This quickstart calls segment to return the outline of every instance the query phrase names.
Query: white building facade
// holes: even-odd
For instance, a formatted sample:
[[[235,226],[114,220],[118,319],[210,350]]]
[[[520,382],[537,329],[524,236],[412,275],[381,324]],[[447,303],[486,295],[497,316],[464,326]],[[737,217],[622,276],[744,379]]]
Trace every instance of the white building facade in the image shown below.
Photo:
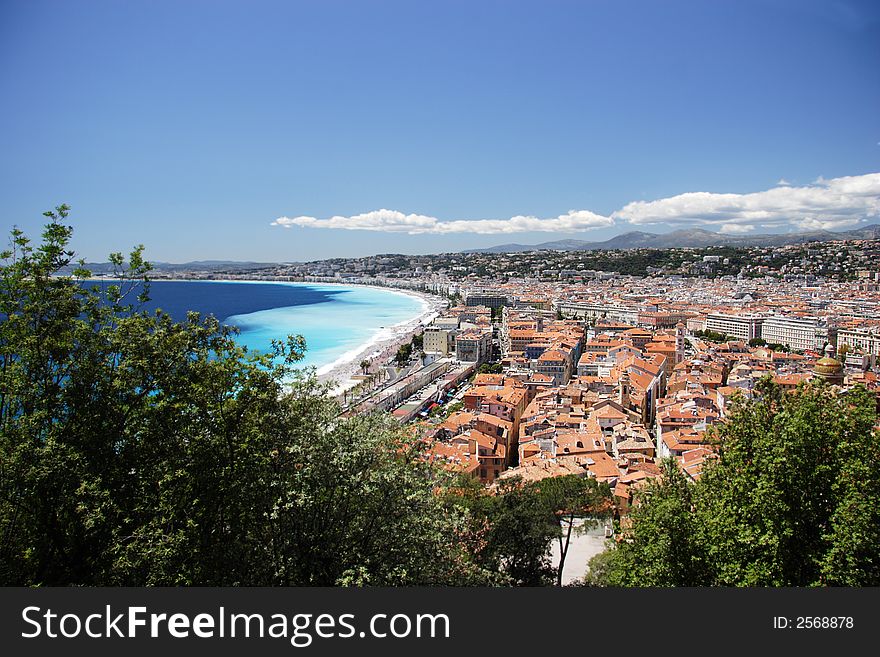
[[[838,348],[845,344],[849,346],[852,351],[861,350],[865,353],[870,354],[876,357],[880,356],[880,328],[875,329],[839,329],[837,339]]]
[[[717,313],[712,313],[707,316],[706,325],[706,330],[722,333],[732,337],[747,341],[756,338],[762,337],[762,325],[765,318],[755,315],[736,315]]]
[[[800,351],[813,350],[821,351],[828,342],[834,343],[834,331],[829,329],[826,322],[817,318],[809,317],[774,316],[765,319],[762,325],[762,332],[761,337],[769,344],[780,344],[789,346],[791,349]]]

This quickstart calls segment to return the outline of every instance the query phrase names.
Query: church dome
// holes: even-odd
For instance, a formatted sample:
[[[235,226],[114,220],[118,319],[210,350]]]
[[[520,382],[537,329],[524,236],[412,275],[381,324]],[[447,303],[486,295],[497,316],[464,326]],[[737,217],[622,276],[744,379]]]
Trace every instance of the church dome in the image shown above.
[[[814,373],[824,375],[826,376],[840,374],[843,370],[843,364],[839,361],[830,357],[822,357],[816,364],[814,368]]]
[[[834,357],[835,350],[831,344],[825,346],[825,356],[817,361],[813,371],[814,375],[822,378],[839,380],[843,378],[843,373],[844,367],[842,363]]]

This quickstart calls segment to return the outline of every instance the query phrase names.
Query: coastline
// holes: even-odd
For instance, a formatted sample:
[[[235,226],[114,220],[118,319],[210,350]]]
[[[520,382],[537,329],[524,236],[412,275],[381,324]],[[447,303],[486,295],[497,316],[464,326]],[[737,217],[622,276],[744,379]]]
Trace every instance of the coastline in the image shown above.
[[[399,347],[411,340],[414,333],[421,327],[428,324],[444,310],[448,307],[448,302],[441,297],[418,291],[365,285],[326,283],[318,283],[314,285],[340,285],[346,287],[356,287],[377,288],[419,298],[424,306],[417,316],[394,325],[377,330],[370,340],[343,354],[334,361],[317,369],[316,374],[320,382],[334,384],[330,395],[337,396],[358,384],[360,379],[353,378],[361,373],[360,362],[364,360],[371,360],[371,365],[367,372],[374,373],[393,360]]]
[[[414,333],[421,327],[428,324],[448,307],[448,301],[440,296],[410,289],[355,283],[286,281],[251,279],[215,279],[161,278],[151,281],[221,283],[259,283],[306,287],[335,286],[347,288],[365,288],[419,298],[422,306],[421,311],[413,317],[393,325],[377,329],[369,340],[342,354],[333,361],[314,368],[319,382],[332,385],[331,395],[336,396],[357,385],[361,379],[355,377],[361,374],[360,361],[371,360],[370,373],[374,373],[393,360],[400,346],[411,341]],[[92,277],[88,280],[107,281],[107,278]]]
[[[338,396],[357,385],[361,380],[354,378],[361,373],[360,362],[364,360],[371,360],[371,366],[368,371],[372,373],[392,361],[400,346],[411,341],[414,333],[421,327],[428,324],[444,310],[448,307],[448,301],[442,297],[415,290],[357,283],[314,282],[298,281],[270,281],[255,279],[213,279],[205,282],[255,283],[264,283],[286,285],[300,285],[308,287],[332,286],[378,290],[418,298],[422,304],[422,308],[418,315],[388,327],[378,329],[369,340],[342,354],[333,361],[315,368],[315,373],[319,382],[333,385],[330,396]],[[192,279],[158,279],[169,280],[192,281]]]

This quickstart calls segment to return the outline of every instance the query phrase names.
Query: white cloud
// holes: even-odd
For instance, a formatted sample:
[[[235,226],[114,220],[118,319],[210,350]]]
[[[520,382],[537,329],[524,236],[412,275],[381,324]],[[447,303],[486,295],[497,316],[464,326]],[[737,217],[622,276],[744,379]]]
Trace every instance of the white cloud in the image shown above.
[[[783,228],[791,226],[801,229],[835,229],[858,224],[862,219],[880,216],[880,173],[829,179],[820,178],[813,184],[799,187],[779,186],[766,191],[744,194],[693,192],[649,202],[641,201],[629,203],[611,216],[615,219],[638,225],[663,224],[715,227],[727,233],[748,231],[757,225],[768,228]]]
[[[554,218],[539,218],[532,216],[515,216],[508,219],[486,219],[442,221],[434,217],[415,214],[407,214],[392,210],[383,209],[351,216],[336,216],[326,219],[304,216],[278,218],[271,224],[288,228],[293,226],[415,234],[437,234],[460,233],[493,234],[531,232],[575,232],[614,225],[614,221],[610,218],[584,210],[572,211]]]
[[[322,219],[309,216],[280,217],[271,224],[277,226],[370,231],[413,234],[439,234],[460,233],[491,234],[537,232],[570,233],[612,226],[619,222],[635,225],[701,226],[728,234],[744,234],[758,227],[768,230],[790,230],[840,229],[880,216],[880,173],[831,179],[818,178],[813,184],[795,187],[782,178],[773,189],[745,194],[701,192],[691,192],[652,201],[634,201],[608,216],[585,210],[572,210],[556,217],[546,218],[519,215],[504,219],[473,219],[441,220],[432,216],[382,209],[351,216],[334,216]]]

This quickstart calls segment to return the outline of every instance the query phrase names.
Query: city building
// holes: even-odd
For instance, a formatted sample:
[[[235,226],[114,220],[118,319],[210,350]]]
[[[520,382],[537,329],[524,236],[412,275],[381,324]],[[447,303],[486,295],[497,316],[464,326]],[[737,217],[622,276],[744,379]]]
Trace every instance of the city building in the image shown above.
[[[498,308],[504,306],[510,305],[510,300],[508,296],[504,294],[493,292],[472,292],[467,295],[465,301],[465,305],[470,306],[484,306],[490,308]]]
[[[761,337],[769,344],[781,344],[798,351],[817,350],[822,350],[826,344],[833,343],[837,332],[824,321],[814,317],[773,316],[764,319],[761,330]]]
[[[492,335],[491,331],[482,331],[476,329],[464,331],[455,337],[455,352],[457,360],[465,362],[474,362],[478,364],[486,362],[490,358],[492,347]]]
[[[535,371],[539,373],[552,378],[554,386],[560,386],[567,383],[571,375],[572,367],[570,353],[566,353],[559,349],[544,351],[537,359]]]
[[[824,380],[829,384],[842,385],[844,381],[844,367],[842,363],[834,357],[835,351],[833,346],[830,344],[826,346],[824,357],[818,360],[813,369],[813,378]]]
[[[719,313],[712,313],[707,315],[706,330],[724,334],[747,341],[756,338],[762,338],[762,325],[765,318],[755,315],[738,315]]]
[[[438,354],[442,356],[446,356],[455,351],[455,330],[433,325],[425,327],[423,335],[423,351],[427,354]]]
[[[839,329],[837,336],[837,345],[839,349],[846,344],[852,352],[860,350],[876,357],[880,356],[880,328],[875,328],[871,329]]]

